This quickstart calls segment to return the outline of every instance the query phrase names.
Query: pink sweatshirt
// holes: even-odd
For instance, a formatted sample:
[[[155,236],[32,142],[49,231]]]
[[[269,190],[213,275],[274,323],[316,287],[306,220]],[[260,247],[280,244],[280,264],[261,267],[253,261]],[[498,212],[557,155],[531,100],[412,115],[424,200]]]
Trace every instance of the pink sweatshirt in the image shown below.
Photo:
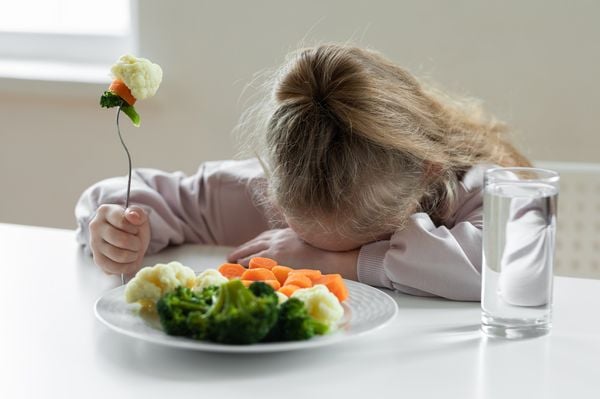
[[[217,161],[203,163],[195,175],[187,176],[180,172],[170,173],[152,169],[136,169],[133,173],[130,203],[142,206],[150,214],[151,238],[148,254],[155,253],[168,246],[189,243],[236,246],[249,240],[268,229],[286,227],[280,223],[273,226],[273,215],[267,215],[267,210],[256,204],[255,193],[257,185],[265,185],[263,169],[255,158],[241,161]],[[479,301],[481,288],[482,228],[483,208],[482,188],[484,172],[490,165],[478,165],[467,171],[460,185],[457,206],[447,226],[436,226],[425,212],[412,215],[406,228],[397,231],[387,240],[366,244],[361,248],[357,264],[358,280],[370,285],[395,289],[408,294],[427,296],[438,296],[455,300]],[[124,204],[127,178],[119,176],[96,183],[83,193],[76,206],[75,212],[78,224],[77,239],[89,253],[89,223],[100,205],[105,203]]]

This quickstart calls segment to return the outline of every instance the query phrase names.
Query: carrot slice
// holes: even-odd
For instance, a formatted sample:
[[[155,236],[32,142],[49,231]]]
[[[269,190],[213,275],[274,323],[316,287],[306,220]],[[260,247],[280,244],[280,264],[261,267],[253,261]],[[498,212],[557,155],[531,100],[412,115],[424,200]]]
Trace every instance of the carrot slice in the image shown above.
[[[254,281],[250,280],[241,280],[241,281],[245,287],[249,287]]]
[[[297,290],[301,288],[300,287],[296,285],[290,284],[280,287],[278,291],[289,297]]]
[[[249,263],[249,267],[250,269],[259,268],[265,268],[271,270],[272,270],[273,267],[277,265],[277,261],[274,260],[270,258],[262,257],[254,257],[250,259]]]
[[[322,277],[322,274],[320,270],[314,269],[295,269],[290,272],[291,273],[297,273],[302,274],[309,278],[313,283]]]
[[[264,280],[263,282],[269,285],[275,290],[277,291],[278,290],[281,288],[281,285],[278,280]]]
[[[236,263],[224,263],[217,269],[221,274],[228,279],[240,278],[247,269],[241,265]]]
[[[274,266],[271,270],[281,284],[282,285],[284,285],[285,281],[286,280],[288,275],[293,269],[289,267],[280,265],[276,265],[278,266]]]
[[[109,87],[109,91],[110,91],[116,94],[124,100],[130,105],[132,106],[136,103],[136,98],[132,94],[129,88],[121,80],[115,79]]]
[[[326,286],[338,299],[341,302],[348,298],[349,294],[348,290],[340,274],[328,274],[322,276],[319,280],[315,281],[315,285],[318,284],[322,284]]]
[[[313,286],[313,284],[311,280],[305,275],[300,273],[296,273],[290,272],[288,275],[287,279],[285,281],[284,286],[288,285],[289,284],[295,285],[301,288],[309,288]]]
[[[271,270],[264,268],[255,268],[253,269],[249,269],[245,270],[241,277],[242,280],[262,281],[267,280],[277,280],[277,279]]]

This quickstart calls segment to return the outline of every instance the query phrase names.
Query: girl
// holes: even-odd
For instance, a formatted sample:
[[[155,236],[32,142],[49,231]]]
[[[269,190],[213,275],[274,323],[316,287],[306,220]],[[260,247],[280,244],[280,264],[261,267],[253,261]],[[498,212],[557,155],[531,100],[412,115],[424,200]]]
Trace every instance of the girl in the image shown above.
[[[504,137],[505,126],[485,117],[478,106],[466,101],[456,101],[424,85],[403,69],[373,51],[332,43],[294,52],[272,79],[268,99],[244,117],[260,121],[249,134],[259,157],[245,161],[205,162],[194,176],[140,168],[134,172],[131,198],[136,205],[125,210],[120,206],[126,191],[122,177],[99,182],[84,192],[76,208],[79,241],[90,250],[96,263],[108,273],[134,273],[140,268],[144,254],[154,253],[171,244],[200,243],[236,246],[227,260],[246,264],[251,256],[267,256],[292,267],[313,267],[376,286],[390,288],[414,295],[439,296],[456,300],[480,300],[480,287],[483,172],[491,165],[526,166],[530,164]]]

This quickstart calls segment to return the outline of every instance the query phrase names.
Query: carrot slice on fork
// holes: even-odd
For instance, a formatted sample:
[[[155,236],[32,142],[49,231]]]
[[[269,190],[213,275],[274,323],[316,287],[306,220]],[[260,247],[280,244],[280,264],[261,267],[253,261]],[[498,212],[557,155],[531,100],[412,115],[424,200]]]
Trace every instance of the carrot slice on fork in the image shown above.
[[[136,98],[132,94],[129,88],[121,80],[115,79],[109,87],[109,91],[116,94],[124,100],[130,105],[132,106],[136,103]]]

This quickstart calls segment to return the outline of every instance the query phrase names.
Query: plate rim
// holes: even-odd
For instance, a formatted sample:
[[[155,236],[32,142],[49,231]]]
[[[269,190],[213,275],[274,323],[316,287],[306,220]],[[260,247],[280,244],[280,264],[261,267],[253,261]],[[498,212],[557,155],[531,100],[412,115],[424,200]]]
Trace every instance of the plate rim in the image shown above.
[[[280,352],[304,349],[310,349],[348,341],[382,329],[394,321],[399,312],[398,304],[391,295],[375,287],[351,280],[343,279],[346,284],[364,287],[385,296],[385,300],[392,304],[392,314],[383,322],[369,329],[356,332],[350,334],[343,331],[336,331],[324,336],[315,337],[308,340],[267,343],[258,343],[246,345],[232,345],[215,343],[208,341],[193,340],[185,337],[176,337],[165,334],[169,339],[165,340],[149,335],[140,333],[123,328],[108,321],[98,312],[98,304],[110,293],[115,293],[120,290],[124,291],[126,285],[120,285],[102,293],[94,302],[94,312],[96,319],[111,330],[126,336],[154,344],[172,348],[194,350],[209,352],[234,353],[257,353]]]

